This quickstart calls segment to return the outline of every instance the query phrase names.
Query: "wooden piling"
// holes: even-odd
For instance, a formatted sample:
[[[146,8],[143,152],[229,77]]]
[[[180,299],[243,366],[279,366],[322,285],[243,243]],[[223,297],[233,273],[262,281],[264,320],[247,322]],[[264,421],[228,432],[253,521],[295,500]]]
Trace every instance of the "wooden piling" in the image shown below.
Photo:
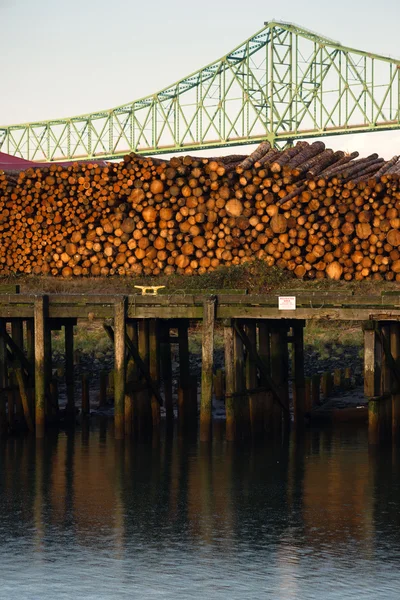
[[[200,441],[205,442],[209,441],[211,437],[212,409],[213,377],[214,334],[216,306],[216,298],[213,296],[204,300],[203,309],[202,344],[202,363],[201,386],[200,417]]]
[[[106,406],[107,402],[107,382],[108,376],[107,372],[103,370],[103,371],[100,372],[99,391],[99,408]]]
[[[145,439],[149,436],[152,430],[152,417],[150,399],[150,395],[149,388],[145,387],[136,393],[138,413],[138,433],[140,438]],[[140,319],[138,322],[138,350],[141,358],[146,367],[149,367],[149,321],[146,319]]]
[[[391,394],[393,381],[393,377],[390,366],[391,364],[391,357],[387,356],[387,352],[391,353],[390,334],[390,324],[386,322],[380,324],[380,334],[382,337],[383,349],[382,358],[381,381],[381,392],[384,397],[381,403],[382,411],[382,435],[385,440],[391,437],[392,427],[392,401]]]
[[[248,397],[246,393],[245,368],[244,349],[243,343],[236,330],[234,328],[233,347],[234,381],[234,389],[236,396],[236,410],[237,414],[236,427],[236,434],[238,439],[244,438],[248,437],[250,425],[249,420],[249,410]]]
[[[307,377],[305,379],[305,410],[306,414],[310,413],[312,409],[312,397],[311,393],[312,389],[312,382],[311,378]]]
[[[34,361],[34,320],[29,318],[26,322],[26,342],[27,358],[29,362],[33,365]]]
[[[8,375],[9,389],[7,393],[7,405],[8,425],[11,432],[15,429],[15,391],[16,381],[15,374],[14,370],[10,370]]]
[[[7,431],[6,400],[6,394],[4,389],[7,385],[8,380],[7,371],[7,351],[5,339],[3,333],[5,329],[6,325],[6,321],[4,319],[0,319],[0,433],[3,434]]]
[[[82,415],[87,416],[90,414],[90,401],[89,382],[89,378],[87,373],[82,373],[81,378],[81,401]]]
[[[190,390],[191,380],[189,354],[189,343],[188,339],[189,320],[185,319],[180,319],[178,323],[179,364],[179,378],[178,401],[178,419],[179,429],[181,433],[193,429],[197,426],[197,407],[193,403],[193,396]]]
[[[351,387],[352,371],[351,367],[346,367],[344,370],[344,383],[345,389],[350,389]]]
[[[64,326],[65,342],[65,375],[67,398],[66,412],[71,419],[74,419],[75,413],[74,381],[74,339],[73,322],[69,321],[66,321]]]
[[[338,368],[334,370],[334,386],[337,388],[341,389],[343,386],[343,373],[342,369]]]
[[[321,381],[321,391],[323,396],[325,400],[329,398],[331,396],[332,390],[333,381],[332,378],[332,374],[329,372],[325,372],[322,374]]]
[[[223,399],[224,395],[224,373],[222,369],[217,369],[214,376],[213,380],[214,394],[215,398],[217,401],[221,401]]]
[[[34,333],[35,355],[35,416],[36,438],[43,438],[45,430],[45,412],[46,401],[47,369],[45,368],[46,354],[45,343],[48,308],[48,300],[46,296],[36,296],[34,304]]]
[[[50,411],[49,415],[52,422],[57,421],[59,416],[59,405],[58,403],[59,399],[58,382],[56,379],[51,379],[49,387],[49,393]],[[67,413],[71,425],[75,423],[75,417],[74,413]]]
[[[376,326],[375,322],[372,321],[364,323],[364,394],[369,399],[368,406],[368,431],[369,443],[374,444],[378,443],[381,436],[382,422],[382,412],[381,401],[378,399],[381,394],[381,372],[382,350],[381,342],[375,330]]]
[[[161,361],[160,367],[161,373],[161,377],[163,381],[164,392],[165,414],[167,423],[171,424],[174,418],[173,407],[172,376],[171,346],[170,343],[170,329],[168,321],[163,321],[162,323],[160,355]]]
[[[26,385],[25,376],[22,369],[21,365],[17,364],[15,368],[15,375],[19,389],[25,420],[29,431],[35,431],[35,427],[31,413],[30,403]]]
[[[318,406],[320,403],[320,388],[321,378],[319,374],[315,374],[312,376],[311,389],[311,401],[312,407]]]
[[[18,348],[22,353],[24,352],[23,333],[23,319],[14,319],[11,323],[11,336],[14,342]],[[17,384],[17,379],[14,373],[14,381],[15,389],[13,393],[13,401],[15,408],[15,416],[18,424],[22,424],[24,417],[24,413],[22,400],[19,386]],[[17,357],[15,357],[13,366],[14,370],[20,365],[17,362]]]
[[[269,325],[267,320],[262,320],[258,322],[259,351],[259,355],[269,375],[271,373],[270,362],[271,362],[270,339],[270,334]],[[267,392],[261,396],[263,400],[264,428],[266,431],[271,432],[273,428],[273,397],[271,392]],[[260,382],[262,386],[266,387],[267,383],[262,373],[261,375]]]
[[[259,392],[250,393],[248,397],[248,408],[251,434],[253,438],[260,437],[264,428],[263,401]],[[253,360],[252,360],[249,352],[247,352],[245,364],[246,390],[252,390],[256,389],[258,385],[257,376],[257,367]],[[257,337],[256,322],[252,320],[248,320],[246,323],[245,330],[248,338],[253,347],[255,352],[257,352]]]
[[[121,297],[114,305],[114,349],[115,379],[114,408],[115,438],[121,440],[124,436],[124,414],[125,384],[126,367],[125,358],[126,351],[125,340],[126,301],[125,297]]]
[[[293,392],[294,390],[293,399],[294,418],[296,426],[304,426],[305,406],[305,385],[304,362],[304,322],[296,322],[292,324],[293,332],[293,377],[294,381]]]
[[[126,382],[128,390],[126,391],[124,409],[125,431],[125,435],[129,437],[133,434],[134,430],[135,408],[135,396],[133,390],[128,388],[130,388],[138,382],[138,376],[137,367],[132,356],[128,355],[126,367]],[[138,347],[138,342],[137,321],[129,320],[126,324],[126,332],[129,339],[136,348]]]
[[[159,385],[159,334],[158,319],[150,319],[149,326],[149,369],[150,375],[154,383],[157,388]],[[160,409],[160,405],[155,395],[151,393],[151,406],[152,418],[153,432],[159,430],[161,417]]]
[[[236,411],[236,399],[233,395],[235,391],[234,362],[233,342],[234,338],[234,333],[231,321],[227,320],[224,324],[224,344],[225,366],[225,397],[226,419],[226,437],[227,441],[235,441],[236,437],[237,416]]]
[[[394,377],[393,387],[393,391],[391,399],[392,407],[392,441],[396,443],[400,440],[400,383],[396,377]],[[400,374],[400,323],[390,323],[390,343],[391,353],[399,374]]]
[[[288,360],[287,337],[287,326],[284,324],[274,323],[271,333],[271,376],[281,395],[283,402],[288,406],[289,397],[288,388]],[[274,401],[273,408],[273,419],[274,423],[273,428],[277,433],[281,433],[282,429],[282,423],[283,411],[278,402]],[[286,425],[288,424],[286,418]]]

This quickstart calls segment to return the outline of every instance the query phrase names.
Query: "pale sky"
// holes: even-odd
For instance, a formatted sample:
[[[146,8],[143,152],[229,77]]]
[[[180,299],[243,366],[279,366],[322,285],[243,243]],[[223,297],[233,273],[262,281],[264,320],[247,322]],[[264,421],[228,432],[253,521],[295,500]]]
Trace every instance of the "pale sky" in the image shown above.
[[[155,92],[224,55],[263,27],[265,21],[278,20],[295,23],[355,48],[400,58],[400,2],[396,0],[382,0],[378,3],[367,0],[286,0],[282,1],[254,0],[247,2],[235,0],[203,0],[199,2],[176,0],[138,2],[134,0],[66,0],[0,0],[0,54],[1,60],[0,125],[71,116],[117,106]],[[400,131],[389,133],[362,134],[324,139],[330,147],[351,150],[358,149],[363,154],[376,151],[387,158],[400,151]]]

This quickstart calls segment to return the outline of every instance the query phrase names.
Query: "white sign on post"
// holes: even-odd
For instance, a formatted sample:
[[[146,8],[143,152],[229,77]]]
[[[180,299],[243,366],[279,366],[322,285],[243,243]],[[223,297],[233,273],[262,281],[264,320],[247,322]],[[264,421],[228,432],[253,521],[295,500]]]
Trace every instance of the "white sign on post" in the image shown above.
[[[278,306],[279,310],[296,310],[296,297],[290,296],[286,297],[278,297]]]

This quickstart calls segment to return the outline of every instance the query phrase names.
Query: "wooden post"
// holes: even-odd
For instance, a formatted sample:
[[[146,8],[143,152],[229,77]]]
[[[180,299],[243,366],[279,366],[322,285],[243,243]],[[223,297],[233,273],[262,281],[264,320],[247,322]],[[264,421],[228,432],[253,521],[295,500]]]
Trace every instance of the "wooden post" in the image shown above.
[[[16,385],[16,381],[15,374],[14,370],[10,370],[8,374],[8,380],[9,386],[13,389],[9,389],[7,393],[7,403],[8,423],[10,431],[13,431],[15,428],[15,391],[14,389]]]
[[[81,405],[82,409],[82,413],[85,417],[90,414],[90,404],[89,383],[89,379],[87,373],[82,373],[81,380],[81,386],[82,400]]]
[[[234,392],[237,394],[235,398],[237,419],[236,420],[236,434],[238,438],[247,437],[249,425],[248,408],[248,398],[245,392],[246,387],[245,383],[244,360],[244,350],[243,343],[236,330],[234,330],[233,345],[234,382]]]
[[[3,389],[7,386],[8,377],[7,374],[7,350],[5,340],[3,333],[6,327],[6,322],[4,319],[0,319],[0,433],[4,434],[7,430],[6,401],[6,394]]]
[[[213,379],[214,385],[214,392],[215,398],[217,401],[221,401],[223,399],[224,395],[224,373],[221,369],[217,369]]]
[[[213,375],[214,335],[216,305],[216,296],[205,299],[203,306],[202,348],[202,364],[201,387],[200,418],[200,441],[208,442],[211,437],[212,409]]]
[[[296,426],[300,426],[304,425],[305,407],[305,386],[304,363],[304,323],[300,321],[293,324],[293,367],[294,371],[293,375],[294,379],[294,392],[293,396],[294,412],[294,418]]]
[[[52,421],[57,421],[59,416],[59,406],[58,401],[59,399],[58,382],[56,379],[52,379],[49,386],[49,397],[51,404],[51,409],[50,413]],[[72,412],[69,416],[72,425],[75,423],[75,416]]]
[[[171,359],[170,332],[169,321],[163,321],[162,325],[161,346],[160,350],[161,358],[161,376],[163,381],[164,387],[165,412],[167,424],[172,423],[174,418],[173,407],[172,380],[172,364]]]
[[[400,438],[400,384],[396,381],[394,384],[394,392],[391,399],[392,405],[392,441],[397,443]],[[390,328],[390,345],[392,356],[400,373],[400,323],[396,322],[397,323],[391,323]]]
[[[159,384],[159,342],[158,319],[150,319],[149,326],[149,369],[150,375],[157,388]],[[151,406],[152,418],[153,432],[159,430],[161,417],[160,410],[160,405],[156,397],[152,393],[151,398]]]
[[[34,432],[34,424],[31,413],[30,408],[30,404],[28,395],[25,383],[25,379],[24,375],[23,370],[19,362],[16,366],[15,371],[16,380],[18,385],[26,423],[29,431]]]
[[[34,320],[29,318],[26,322],[26,337],[27,357],[28,361],[33,365],[34,361]]]
[[[197,406],[193,406],[193,396],[190,391],[191,380],[190,371],[188,333],[189,323],[188,319],[180,319],[178,323],[179,362],[179,377],[178,400],[178,410],[179,428],[181,432],[189,429],[193,429],[197,422]]]
[[[115,382],[114,407],[115,439],[122,439],[124,436],[124,411],[125,389],[125,382],[126,366],[125,355],[126,351],[125,344],[125,334],[126,300],[124,296],[115,302],[114,311],[114,349],[115,357],[114,361],[115,367]]]
[[[351,367],[346,367],[344,370],[344,381],[345,389],[350,389],[351,387],[352,370]]]
[[[311,401],[312,407],[319,405],[320,401],[320,388],[321,378],[319,374],[315,374],[312,376],[311,393]]]
[[[149,391],[147,388],[139,391],[136,396],[137,397],[138,413],[138,432],[141,438],[147,438],[152,430],[152,418],[150,400]],[[149,366],[149,322],[145,319],[140,319],[138,322],[138,350],[141,358],[146,365]]]
[[[339,368],[334,370],[334,386],[337,388],[342,388],[343,386],[343,373],[342,369]]]
[[[45,341],[46,335],[46,323],[48,311],[48,300],[46,296],[36,296],[34,304],[34,324],[35,360],[35,415],[36,437],[43,438],[45,430],[45,417],[46,395],[47,380],[46,357]]]
[[[235,441],[236,437],[237,416],[236,413],[236,399],[233,395],[235,391],[234,362],[233,342],[234,338],[234,333],[231,321],[226,321],[224,324],[224,343],[225,365],[225,396],[226,418],[226,437],[227,441]]]
[[[131,436],[134,430],[135,408],[135,396],[133,391],[129,390],[125,396],[124,416],[125,422],[125,436]],[[132,386],[138,382],[138,376],[137,367],[132,356],[129,355],[127,359],[126,374],[126,378],[127,386]],[[126,325],[126,331],[128,337],[136,348],[138,347],[137,321],[129,320]]]
[[[270,337],[269,325],[267,320],[263,320],[258,322],[259,338],[259,355],[265,366],[269,375],[271,371],[270,364],[271,360]],[[264,428],[270,432],[273,428],[273,397],[271,392],[266,392],[263,397]],[[262,374],[261,376],[260,382],[262,386],[266,386],[267,383]]]
[[[280,391],[284,402],[288,404],[288,368],[287,345],[286,337],[287,332],[287,328],[285,324],[275,323],[271,332],[271,376],[274,382]],[[274,400],[273,409],[274,430],[280,434],[282,430],[282,420],[283,412],[281,406]]]
[[[332,392],[332,376],[330,372],[329,371],[323,373],[321,379],[321,388],[322,394],[325,400],[329,398]]]
[[[261,437],[264,427],[264,419],[261,393],[251,393],[248,398],[248,408],[251,433],[253,438]],[[257,379],[257,366],[251,359],[250,355],[247,351],[245,367],[246,381],[246,390],[252,390],[256,389],[258,384]],[[257,337],[256,322],[249,319],[246,323],[246,333],[256,353],[257,351]]]
[[[99,394],[99,408],[100,408],[104,407],[107,403],[107,381],[108,375],[106,371],[101,371],[100,373]]]
[[[381,435],[381,416],[382,410],[380,404],[381,401],[377,399],[381,393],[381,371],[382,349],[381,342],[375,331],[375,322],[370,322],[364,323],[364,394],[369,399],[368,406],[368,422],[369,442],[372,444],[378,443]]]
[[[392,403],[391,394],[393,381],[391,370],[389,365],[389,361],[386,356],[385,352],[382,352],[382,359],[381,382],[381,392],[384,398],[381,402],[382,412],[382,433],[385,439],[387,439],[391,436],[392,428]],[[390,339],[390,323],[382,323],[380,326],[381,335],[385,338],[386,342],[385,346],[391,350]]]
[[[307,377],[305,379],[305,412],[309,414],[311,412],[312,406],[312,400],[311,391],[312,387],[311,385],[312,381],[311,378]]]
[[[18,424],[22,423],[24,418],[24,413],[20,387],[19,388],[18,384],[15,371],[18,366],[17,361],[17,357],[15,357],[14,366],[13,365],[14,371],[13,384],[17,387],[13,393],[13,402],[15,405],[15,414]],[[11,322],[11,336],[17,347],[24,353],[23,332],[23,323],[22,319],[16,319]]]
[[[66,321],[64,326],[65,334],[65,374],[67,398],[66,412],[71,419],[74,419],[75,415],[74,381],[74,338],[73,323],[70,321]]]

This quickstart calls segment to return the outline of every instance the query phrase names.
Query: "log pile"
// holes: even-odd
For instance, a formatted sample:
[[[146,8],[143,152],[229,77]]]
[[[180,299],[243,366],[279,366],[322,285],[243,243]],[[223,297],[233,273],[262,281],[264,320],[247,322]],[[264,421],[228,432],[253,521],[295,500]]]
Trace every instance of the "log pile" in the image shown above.
[[[17,172],[0,172],[0,275],[17,273],[71,277],[76,276],[202,274],[221,266],[235,265],[257,258],[292,272],[299,278],[400,280],[400,161],[397,156],[386,162],[375,154],[359,160],[357,152],[349,155],[327,149],[322,142],[301,142],[281,153],[264,141],[250,156],[232,155],[220,158],[175,157],[168,161],[130,154],[121,163],[94,164],[48,165]]]

